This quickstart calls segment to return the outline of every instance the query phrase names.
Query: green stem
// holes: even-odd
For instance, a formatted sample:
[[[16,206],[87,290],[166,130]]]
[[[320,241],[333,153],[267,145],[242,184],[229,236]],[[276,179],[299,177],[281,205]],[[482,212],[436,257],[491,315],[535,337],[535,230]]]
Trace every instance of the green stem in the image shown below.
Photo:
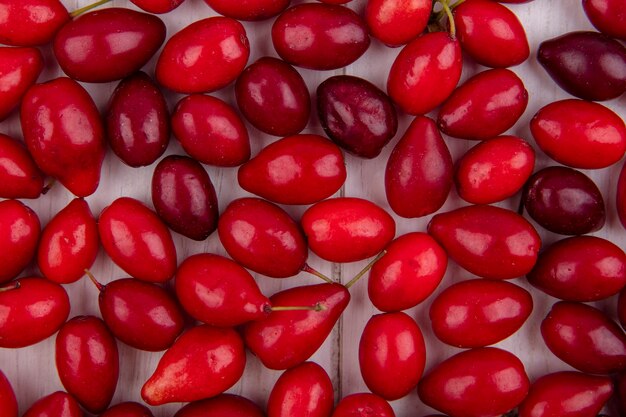
[[[70,13],[70,17],[74,18],[90,10],[99,6],[107,3],[111,1],[112,0],[99,0],[92,4],[83,7],[73,11]]]
[[[371,261],[355,276],[344,286],[348,289],[352,286],[366,273],[371,269],[374,264],[386,254],[386,250],[384,250],[380,253]]]
[[[305,264],[302,269],[303,272],[306,272],[318,277],[328,283],[333,283],[335,282],[325,275],[314,269],[307,264],[305,262]]]
[[[84,271],[86,275],[87,275],[97,288],[101,293],[105,288],[105,286],[98,282],[94,276],[89,270],[85,269]]]
[[[18,289],[21,287],[19,280],[17,280],[3,286],[1,287],[0,288],[0,293],[13,290]]]
[[[440,0],[444,11],[448,18],[449,23],[450,35],[453,39],[457,38],[456,37],[456,27],[450,6],[448,0]]]
[[[313,306],[267,306],[266,310],[273,312],[278,311],[314,311],[318,312],[327,309],[319,303],[318,303]]]

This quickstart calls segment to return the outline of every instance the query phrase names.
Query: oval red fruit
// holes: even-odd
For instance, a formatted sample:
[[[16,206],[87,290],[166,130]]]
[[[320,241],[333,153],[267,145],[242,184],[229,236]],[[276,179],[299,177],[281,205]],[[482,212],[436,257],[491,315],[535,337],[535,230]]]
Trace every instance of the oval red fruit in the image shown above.
[[[601,32],[614,38],[626,40],[626,7],[621,0],[583,0],[582,3],[585,13],[593,25]]]
[[[605,168],[615,163],[621,159],[626,151],[626,128],[622,119],[610,109],[597,103],[574,99],[566,99],[546,105],[537,112],[530,123],[531,132],[539,147],[550,157],[556,161],[574,168],[591,169]]]
[[[221,394],[212,398],[198,401],[187,404],[176,413],[173,417],[205,417],[209,411],[213,417],[265,417],[265,415],[258,405],[244,397],[232,394]]]
[[[60,330],[56,338],[55,351],[55,360],[60,380],[68,392],[73,395],[84,408],[92,413],[98,413],[105,410],[113,397],[117,385],[119,373],[119,355],[115,339],[101,319],[93,316],[77,316],[67,322]]]
[[[170,134],[170,118],[167,104],[163,95],[157,86],[148,75],[142,72],[138,72],[126,78],[119,83],[112,95],[105,116],[108,141],[113,151],[123,162],[132,167],[147,166],[156,161],[165,151],[169,142]]]
[[[490,67],[508,67],[520,64],[528,58],[530,52],[529,45],[524,28],[515,14],[506,7],[494,1],[488,0],[468,0],[457,7],[453,11],[458,37],[464,51],[478,63]]]
[[[316,70],[331,70],[347,66],[357,60],[369,47],[370,41],[365,24],[357,13],[344,6],[313,3],[296,5],[283,12],[275,21],[272,27],[272,42],[277,53],[286,61],[293,65]]]
[[[0,202],[0,266],[0,283],[7,282],[20,274],[33,259],[36,253],[41,231],[40,221],[36,213],[26,205],[17,200],[4,200]]]
[[[377,314],[369,320],[362,333],[359,345],[359,363],[364,382],[372,392],[389,401],[402,398],[416,387],[423,373],[426,357],[426,349],[423,336],[419,327],[413,319],[403,312]]]
[[[331,196],[337,192],[345,182],[346,176],[346,168],[343,155],[338,146],[322,136],[310,134],[302,134],[287,137],[272,143],[265,147],[253,158],[240,167],[238,173],[238,182],[243,189],[278,204],[312,204]]]
[[[326,133],[332,140],[344,149],[353,154],[361,157],[370,159],[379,155],[383,148],[396,134],[398,124],[396,111],[390,98],[373,84],[366,80],[355,76],[339,75],[327,79],[320,84],[317,89],[317,105],[320,122]]]
[[[568,417],[591,417],[597,415],[613,393],[613,383],[609,377],[588,375],[576,372],[564,371],[545,375],[534,381],[525,400],[519,405],[519,417],[549,417],[553,416]]]
[[[524,86],[523,81],[513,72],[507,69],[501,69],[497,68],[481,72],[473,76],[455,90],[441,107],[438,114],[437,124],[441,131],[447,135],[459,138],[475,140],[484,140],[502,134],[513,126],[518,120],[526,109],[528,102],[528,93]]]
[[[37,164],[44,173],[59,180],[67,189],[78,197],[85,197],[94,193],[99,184],[102,163],[105,155],[105,134],[100,114],[94,102],[86,90],[77,82],[68,78],[58,78],[41,84],[37,84],[30,88],[22,100],[20,112],[20,119],[26,145]]]
[[[14,391],[9,381],[0,369],[0,416],[5,417],[18,417],[18,406]]]
[[[421,217],[435,212],[441,208],[447,199],[453,182],[453,164],[450,152],[433,120],[424,116],[417,116],[394,148],[388,159],[385,172],[385,189],[387,200],[390,206],[395,213],[403,217],[410,218]]]
[[[403,48],[392,65],[387,81],[387,91],[391,99],[406,113],[415,115],[428,113],[447,99],[458,84],[462,70],[462,56],[459,41],[444,32],[425,33],[412,41]],[[419,68],[418,72],[414,68]]]
[[[158,59],[156,66],[156,79],[162,85],[174,91],[181,93],[198,93],[215,91],[229,84],[236,79],[245,67],[250,53],[250,48],[244,27],[236,20],[224,17],[211,17],[193,22],[172,36],[165,45]]]
[[[269,298],[273,306],[321,306],[321,311],[310,310],[274,311],[265,318],[247,323],[242,331],[246,345],[268,369],[287,369],[302,363],[310,358],[320,347],[326,339],[350,301],[350,294],[344,285],[334,283],[325,283],[321,284],[296,287],[279,292]]]
[[[49,417],[53,416],[64,417],[83,417],[84,415],[82,410],[79,404],[74,397],[62,391],[58,391],[41,398],[31,405],[29,409],[23,414],[23,417]]]
[[[297,134],[307,125],[310,115],[310,95],[307,87],[302,77],[295,69],[285,62],[279,59],[271,57],[262,57],[246,68],[238,78],[235,85],[235,91],[237,104],[244,117],[256,128],[266,133],[277,136],[285,136]]]
[[[0,347],[9,348],[18,348],[28,346],[39,342],[47,338],[59,330],[68,317],[70,309],[69,297],[62,286],[42,278],[36,277],[28,277],[19,279],[0,287],[0,308],[6,312],[5,319],[0,326]]]
[[[626,160],[620,172],[617,185],[616,194],[616,205],[618,217],[620,221],[624,228],[626,228]]]
[[[87,202],[81,198],[76,198],[54,216],[43,229],[37,252],[37,261],[40,271],[47,278],[62,285],[77,281],[85,274],[85,270],[91,268],[98,254],[99,246],[98,227]]]
[[[0,198],[14,199],[17,198],[36,198],[40,196],[44,187],[44,177],[26,148],[22,143],[4,134],[0,134]]]
[[[308,208],[304,213],[301,219],[301,224],[308,241],[309,246],[312,251],[323,259],[333,262],[352,262],[362,260],[378,254],[395,237],[396,225],[392,217],[383,209],[370,201],[359,198],[341,197],[321,201]]]
[[[462,348],[470,348],[487,346],[501,341],[513,334],[522,326],[531,314],[533,307],[533,301],[529,292],[520,287],[505,281],[492,281],[480,279],[475,279],[456,283],[448,287],[436,297],[431,305],[429,314],[433,330],[438,339],[449,345]]]
[[[502,136],[483,141],[466,152],[458,161],[455,168],[455,180],[457,192],[462,199],[474,204],[491,204],[513,196],[520,190],[533,172],[535,165],[535,152],[529,142],[514,136]]]
[[[329,376],[321,366],[313,362],[306,362],[284,372],[276,382],[269,396],[267,410],[268,417],[302,416],[313,417],[330,417],[334,404],[334,389]]]
[[[232,258],[244,267],[273,278],[284,278],[294,276],[304,268],[308,255],[308,251],[305,238],[297,224],[286,211],[274,204],[258,198],[240,198],[230,203],[222,214],[218,222],[218,232],[221,243]]]
[[[124,343],[137,349],[149,351],[159,351],[169,348],[182,331],[185,323],[185,318],[181,309],[175,299],[164,289],[154,284],[140,281],[132,278],[113,280],[104,286],[100,285],[99,306],[103,320],[117,339]]]
[[[113,261],[131,276],[144,281],[153,282],[164,282],[173,277],[177,266],[177,258],[176,249],[169,230],[156,213],[137,200],[127,197],[121,197],[112,202],[109,206],[102,210],[98,222],[98,227],[102,245],[105,251]]]
[[[150,13],[156,14],[160,14],[167,13],[173,10],[182,4],[185,0],[131,0],[132,3],[143,10]]]
[[[526,396],[529,389],[530,383],[522,362],[513,354],[500,349],[487,347],[473,349],[461,352],[436,365],[419,383],[418,392],[420,399],[427,405],[452,416],[465,417],[498,416],[505,413],[516,407]]]
[[[234,2],[230,0],[203,0],[214,10],[223,15],[234,19],[248,21],[255,21],[268,19],[279,14],[289,6],[291,0],[247,0],[243,2]]]
[[[126,8],[108,8],[87,13],[65,24],[56,34],[53,46],[54,54],[62,70],[70,77],[78,81],[89,82],[107,82],[121,79],[139,70],[156,52],[165,40],[166,32],[165,24],[156,16]]]
[[[271,305],[268,298],[263,295],[251,274],[244,268],[230,259],[215,254],[205,253],[191,256],[184,260],[179,267],[176,275],[175,284],[177,298],[186,312],[196,319],[208,324],[220,327],[231,327],[262,318],[269,314]]]
[[[389,244],[385,249],[385,255],[373,264],[368,279],[368,295],[374,306],[380,310],[386,312],[399,311],[411,308],[422,302],[435,291],[443,278],[447,267],[447,254],[432,237],[425,233],[413,232],[400,236]]]
[[[527,220],[515,212],[498,207],[485,205],[476,205],[459,208],[448,212],[435,215],[431,220],[428,226],[428,231],[443,247],[451,258],[467,271],[482,277],[492,279],[512,279],[526,274],[532,269],[536,262],[541,244],[541,240],[536,230]]]
[[[42,71],[44,66],[43,57],[40,51],[36,48],[27,47],[17,48],[0,47],[0,121],[6,119],[15,107],[17,107],[28,88],[34,84]]]
[[[369,0],[366,5],[365,14],[365,20],[370,32],[372,36],[378,39],[383,43],[389,46],[394,47],[405,44],[417,37],[425,30],[432,10],[432,0]]]
[[[363,417],[367,416],[386,417],[395,417],[395,414],[392,408],[386,400],[379,396],[371,393],[358,393],[354,394],[348,395],[341,399],[333,412],[332,417]]]
[[[218,395],[233,386],[241,377],[245,368],[246,356],[243,343],[240,336],[234,329],[228,328],[221,329],[202,324],[183,333],[165,353],[160,360],[155,371],[143,386],[141,393],[142,398],[150,405],[154,406],[172,402],[187,402],[200,400]]]
[[[247,129],[240,116],[230,105],[218,98],[206,95],[194,94],[181,99],[178,103],[172,115],[172,129],[175,136],[179,141],[186,153],[199,162],[206,164],[224,167],[231,167],[240,165],[250,158],[250,143]]]
[[[626,285],[626,255],[622,249],[608,240],[592,236],[578,236],[558,241],[549,246],[540,254],[536,265],[527,275],[527,279],[532,285],[553,296],[564,300],[585,302],[601,300],[616,294]]]
[[[46,44],[51,42],[56,32],[71,19],[69,13],[61,1],[57,0],[3,0],[3,18],[0,27],[0,43],[7,45],[18,46],[37,46]]]
[[[191,239],[200,241],[204,240],[216,229],[219,215],[217,196],[209,175],[199,162],[191,158],[173,155],[169,155],[158,163],[153,172],[151,192],[153,205],[160,218],[173,230]]]
[[[618,325],[598,309],[581,303],[561,301],[556,303],[541,324],[541,332],[543,339],[547,346],[557,357],[573,367],[585,373],[598,374],[610,374],[626,369],[626,336]]]

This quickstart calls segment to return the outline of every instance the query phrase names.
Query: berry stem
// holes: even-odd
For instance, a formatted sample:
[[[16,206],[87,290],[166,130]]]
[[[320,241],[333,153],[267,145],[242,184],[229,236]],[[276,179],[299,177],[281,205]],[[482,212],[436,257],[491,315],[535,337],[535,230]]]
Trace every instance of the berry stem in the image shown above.
[[[43,188],[41,194],[44,195],[48,193],[56,183],[56,178],[52,178]]]
[[[371,269],[374,264],[386,254],[386,250],[384,250],[380,253],[371,261],[356,275],[344,286],[348,289],[352,286],[358,281],[359,281],[361,277]]]
[[[441,3],[444,11],[448,18],[450,32],[450,36],[454,39],[456,38],[456,27],[452,13],[448,0],[440,0]]]
[[[18,289],[21,287],[19,280],[17,280],[3,286],[1,287],[0,288],[0,293],[13,290]]]
[[[302,269],[302,271],[309,273],[320,278],[328,283],[334,283],[334,281],[325,275],[316,270],[306,263],[305,264]]]
[[[283,311],[314,311],[318,312],[326,309],[322,304],[317,303],[313,306],[273,306],[267,305],[265,310],[270,312]]]
[[[94,276],[89,270],[85,269],[84,271],[86,275],[87,275],[97,288],[101,293],[104,290],[105,286],[98,282]]]
[[[107,3],[111,1],[112,0],[100,0],[91,4],[75,10],[70,13],[70,17],[74,18],[90,10],[99,6]]]

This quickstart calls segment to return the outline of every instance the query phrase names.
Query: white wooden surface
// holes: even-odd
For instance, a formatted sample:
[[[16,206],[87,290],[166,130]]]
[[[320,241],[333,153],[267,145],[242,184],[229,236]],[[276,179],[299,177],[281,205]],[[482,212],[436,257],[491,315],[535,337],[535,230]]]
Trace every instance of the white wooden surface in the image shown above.
[[[529,3],[509,6],[524,24],[531,46],[531,58],[525,63],[513,69],[524,81],[530,95],[528,108],[520,120],[509,132],[527,139],[534,144],[528,128],[529,119],[546,103],[569,96],[553,83],[533,57],[541,41],[569,31],[591,29],[578,0],[536,0]],[[366,390],[358,368],[358,345],[361,331],[371,315],[378,313],[367,299],[366,281],[352,287],[353,299],[333,333],[312,359],[321,364],[330,374],[336,389],[336,397]],[[54,336],[36,345],[18,350],[0,349],[0,367],[14,385],[22,414],[36,399],[62,388],[54,364]],[[551,371],[571,369],[551,354],[540,339],[539,324],[555,300],[531,288],[535,303],[533,315],[519,332],[496,346],[508,349],[523,359],[531,379]],[[154,166],[136,169],[125,166],[109,151],[103,167],[100,188],[87,199],[95,215],[118,196],[131,196],[151,205],[149,184]],[[384,169],[389,153],[410,122],[410,117],[402,114],[397,136],[375,160],[363,160],[347,155],[348,179],[339,194],[368,198],[390,211],[384,195]],[[384,90],[389,66],[400,49],[390,49],[374,40],[368,52],[353,65],[338,71],[316,72],[300,69],[313,97],[317,85],[329,76],[345,73],[366,78]],[[131,400],[140,401],[140,387],[154,369],[161,354],[141,352],[119,343],[121,358],[121,372],[114,403]],[[584,172],[598,183],[609,211],[606,226],[596,234],[626,248],[626,232],[620,225],[615,212],[615,189],[621,163],[607,169]],[[251,354],[242,380],[230,391],[249,397],[262,406],[280,372],[267,370]],[[425,335],[427,346],[427,368],[458,351],[437,341],[430,330],[428,310],[431,298],[408,313],[417,320]],[[168,37],[193,21],[213,15],[213,11],[201,0],[187,0],[181,7],[162,17],[168,28]],[[82,314],[99,315],[96,289],[87,279],[66,286],[72,301],[71,317]],[[206,167],[218,192],[221,210],[235,198],[245,195],[236,183],[236,169]],[[57,186],[49,193],[36,200],[25,201],[39,214],[43,225],[74,197],[61,186]],[[271,21],[245,24],[252,49],[251,62],[264,55],[276,56],[270,38]],[[198,243],[175,234],[179,262],[189,255],[201,252],[225,253],[215,233],[207,241]],[[332,265],[311,254],[310,264],[336,280],[345,282],[365,265],[366,261],[344,265]],[[314,277],[302,273],[296,277],[282,281],[259,276],[260,287],[268,295],[287,287],[318,282]],[[423,416],[432,411],[421,403],[416,394],[391,403],[398,417]],[[94,273],[102,283],[124,277],[124,273],[101,252],[93,268]],[[424,231],[430,217],[409,220],[396,217],[398,235],[412,231]],[[86,86],[102,110],[116,83]],[[50,49],[42,48],[46,57],[46,68],[39,81],[47,80],[61,75]],[[438,292],[450,283],[472,277],[452,262]],[[447,142],[455,160],[475,143],[447,137]],[[16,114],[0,125],[0,132],[16,137],[22,137]],[[275,140],[249,126],[254,154],[265,144]],[[172,416],[180,407],[180,403],[153,408],[155,417]],[[604,104],[626,117],[626,96]],[[596,304],[614,318],[616,301],[614,297]],[[314,111],[305,132],[323,134]],[[465,205],[453,190],[443,210]],[[463,79],[485,68],[468,61],[464,66]],[[91,0],[62,0],[70,11],[88,4]],[[235,105],[232,86],[215,94]],[[536,169],[555,164],[539,151]],[[560,238],[537,227],[546,245]],[[173,138],[167,153],[182,154],[182,148]],[[114,0],[109,6],[137,8],[127,0]],[[349,6],[362,13],[366,0],[354,0]],[[499,205],[513,209],[518,205],[519,195]],[[298,218],[306,207],[287,207],[294,217]],[[167,93],[171,108],[181,96]],[[153,58],[144,69],[152,75],[155,62]],[[31,266],[23,275],[37,273],[36,266]],[[524,279],[516,279],[516,284],[529,288]],[[611,408],[610,415],[617,416],[617,412]]]

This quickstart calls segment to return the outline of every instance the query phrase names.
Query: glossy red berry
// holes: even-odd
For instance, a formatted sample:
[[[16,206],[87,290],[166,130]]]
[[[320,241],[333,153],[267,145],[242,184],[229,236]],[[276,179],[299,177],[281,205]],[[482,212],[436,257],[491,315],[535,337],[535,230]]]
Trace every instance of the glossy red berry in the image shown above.
[[[186,0],[130,0],[133,4],[147,12],[157,14],[167,13],[175,9],[182,4]]]
[[[487,346],[501,341],[513,334],[523,325],[530,315],[533,309],[533,301],[529,292],[520,287],[505,281],[493,281],[481,279],[475,279],[466,281],[461,281],[446,288],[435,298],[430,308],[429,315],[433,330],[438,339],[449,345],[462,348],[471,348]]]
[[[85,82],[107,82],[122,79],[137,71],[147,63],[160,47],[165,39],[166,33],[165,24],[156,16],[126,8],[108,8],[87,13],[67,23],[59,30],[54,39],[54,54],[62,70],[73,79]]]
[[[204,0],[213,10],[227,17],[239,20],[250,21],[256,21],[268,19],[279,14],[289,6],[291,0],[247,0],[244,2],[234,2],[230,0]]]
[[[359,345],[359,363],[364,382],[372,392],[389,401],[402,398],[416,387],[422,375],[424,369],[426,357],[426,349],[423,336],[417,323],[407,314],[400,312],[375,315],[369,320],[362,333]]]
[[[395,221],[386,211],[377,205],[365,199],[349,197],[342,197],[325,200],[317,203],[307,209],[302,216],[301,225],[308,240],[308,244],[311,250],[323,259],[333,262],[352,262],[362,260],[374,256],[384,249],[389,242],[394,238],[396,229]]]
[[[41,229],[40,221],[36,213],[30,208],[18,200],[4,200],[0,202],[0,266],[0,283],[6,282],[17,276],[28,266],[35,256],[40,237]]]
[[[294,276],[304,268],[308,255],[307,244],[305,238],[297,224],[286,211],[274,204],[258,198],[240,198],[230,203],[222,214],[218,222],[218,232],[221,243],[232,258],[241,265],[256,272],[275,278],[284,278]]]
[[[336,5],[311,3],[296,5],[283,12],[275,21],[272,27],[272,40],[275,50],[281,58],[293,65],[316,70],[331,70],[347,66],[357,60],[369,47],[370,41],[365,24],[357,13],[348,8]]]
[[[32,404],[28,410],[23,415],[23,417],[50,417],[54,416],[63,417],[83,417],[84,415],[77,400],[71,395],[62,391],[58,391],[41,398]]]
[[[60,0],[2,0],[3,18],[0,24],[0,43],[13,46],[34,46],[43,45],[51,42],[56,32],[65,24],[70,20],[70,16],[66,8]]]
[[[347,175],[344,157],[338,146],[322,136],[310,134],[301,134],[280,139],[263,148],[255,157],[241,166],[238,172],[238,182],[243,189],[278,204],[313,204],[331,196],[337,192],[345,182]]]
[[[6,312],[5,319],[0,325],[0,347],[9,348],[20,348],[37,343],[56,333],[67,319],[70,309],[69,297],[62,286],[45,279],[37,277],[25,277],[4,285],[0,289],[0,308]]]
[[[613,384],[610,378],[603,376],[595,376],[569,371],[563,371],[545,375],[534,381],[530,388],[528,395],[519,407],[519,417],[548,417],[557,415],[563,417],[592,417],[597,415],[613,393]]]
[[[43,57],[40,51],[36,48],[28,47],[16,48],[0,47],[0,121],[6,119],[10,114],[19,104],[23,96],[30,86],[34,84],[44,67]]]
[[[435,212],[441,208],[447,199],[453,182],[453,166],[452,157],[448,148],[433,120],[424,116],[417,116],[394,148],[388,159],[385,172],[385,191],[388,203],[393,211],[400,216],[408,218],[422,217]]]
[[[154,284],[140,281],[132,278],[113,280],[105,285],[98,285],[100,291],[99,298],[99,307],[103,319],[113,335],[122,342],[137,349],[149,351],[160,351],[169,348],[182,331],[185,323],[185,318],[181,309],[176,300],[164,289]]]
[[[574,168],[591,169],[605,168],[615,163],[621,159],[626,151],[626,128],[622,119],[611,110],[597,103],[574,99],[566,99],[546,105],[537,112],[530,123],[531,132],[538,146],[550,157],[556,161]]]
[[[112,95],[105,115],[107,138],[112,150],[123,162],[132,167],[146,166],[155,162],[165,151],[169,142],[170,134],[170,119],[167,104],[163,95],[157,86],[149,76],[142,72],[138,72],[126,78],[119,83]]]
[[[366,5],[365,14],[365,21],[372,36],[388,46],[395,47],[400,46],[409,42],[421,34],[426,28],[432,9],[432,0],[368,0]]]
[[[238,107],[247,120],[258,129],[266,133],[277,136],[287,136],[296,134],[303,130],[309,121],[311,107],[309,91],[302,77],[295,69],[285,62],[279,59],[271,57],[262,57],[246,68],[238,78],[235,85],[235,93]]]
[[[626,40],[626,6],[621,0],[583,0],[582,3],[584,11],[591,22],[599,31],[609,36],[623,40]]]
[[[85,197],[94,193],[99,184],[102,163],[105,155],[105,136],[100,114],[94,102],[86,90],[76,81],[63,77],[32,86],[21,101],[20,120],[25,142],[34,160],[44,173],[59,180],[69,191],[79,197]]]
[[[456,26],[456,33],[464,51],[478,63],[490,67],[508,67],[520,64],[528,58],[530,52],[529,45],[524,28],[515,14],[506,7],[494,1],[488,0],[467,0],[454,9],[453,13]]]
[[[215,396],[225,391],[235,384],[241,377],[245,368],[246,356],[242,340],[238,333],[230,328],[218,328],[205,325],[193,328],[183,333],[161,358],[153,374],[142,387],[141,396],[149,405],[159,405],[174,402],[187,402],[200,400]]]
[[[197,401],[187,404],[176,413],[173,417],[204,417],[208,411],[215,417],[265,417],[265,415],[258,405],[252,401],[242,396],[231,394],[221,394],[214,397],[204,400]]]
[[[387,81],[387,92],[392,100],[406,113],[415,115],[428,113],[446,100],[458,84],[462,70],[462,57],[460,44],[457,39],[444,32],[425,33],[412,41],[403,48],[392,65]],[[416,73],[415,68],[420,68]]]
[[[332,140],[344,149],[353,154],[368,159],[378,156],[384,147],[395,135],[398,123],[395,109],[389,97],[374,85],[361,78],[345,75],[330,77],[320,84],[317,89],[317,105],[320,122],[326,133]]]
[[[209,175],[200,163],[191,158],[183,156],[169,155],[158,163],[153,172],[151,192],[153,204],[158,215],[172,230],[192,239],[200,241],[204,240],[216,229],[219,215],[217,196]]]
[[[623,227],[626,228],[626,162],[624,162],[618,180],[616,192],[616,205],[618,217]]]
[[[357,393],[348,395],[341,399],[333,411],[332,417],[364,417],[370,415],[380,417],[395,417],[395,414],[392,408],[386,400],[379,396],[371,393]]]
[[[18,417],[18,406],[14,391],[9,381],[0,369],[0,417]]]
[[[209,17],[195,22],[184,28],[172,36],[166,43],[158,59],[156,66],[156,79],[163,86],[180,93],[198,93],[215,91],[229,84],[236,79],[246,66],[250,52],[250,48],[244,27],[236,20],[224,17]]]
[[[44,188],[44,176],[39,169],[25,146],[20,142],[4,134],[0,134],[0,198],[14,199],[19,198],[36,198],[40,196]]]
[[[573,367],[585,373],[600,374],[610,374],[626,369],[626,336],[620,327],[600,310],[585,304],[573,302],[560,301],[553,305],[550,311],[541,324],[541,332],[543,339],[547,346],[557,357]]]
[[[550,295],[564,300],[585,302],[601,300],[616,294],[626,285],[626,255],[622,249],[615,244],[602,238],[593,236],[578,236],[558,241],[549,246],[540,254],[536,265],[527,275],[528,282]]]
[[[132,277],[149,282],[164,282],[173,277],[177,266],[177,258],[176,249],[169,230],[156,213],[137,200],[127,197],[121,197],[112,202],[109,206],[102,210],[98,222],[98,227],[102,246],[112,260]]]
[[[67,284],[77,281],[85,274],[85,270],[91,268],[98,254],[99,248],[98,226],[87,202],[81,198],[76,198],[54,216],[43,229],[37,252],[37,262],[41,272],[46,278],[61,284]]]
[[[432,294],[438,286],[443,278],[447,268],[448,259],[446,253],[432,237],[425,233],[413,232],[400,236],[389,244],[385,249],[385,255],[373,264],[368,277],[368,295],[374,306],[380,310],[386,312],[406,310],[419,304]]]
[[[451,416],[468,417],[495,416],[503,414],[516,407],[527,395],[530,383],[522,362],[513,354],[500,349],[487,347],[468,350],[459,353],[438,364],[426,375],[421,379],[418,389],[419,397],[425,404]]]
[[[443,133],[454,137],[475,140],[483,140],[502,134],[513,126],[525,111],[528,101],[528,93],[524,86],[523,82],[513,71],[497,68],[478,73],[457,88],[441,107],[438,114],[437,125]]]
[[[535,164],[535,152],[530,144],[523,139],[513,136],[502,136],[483,141],[466,152],[456,163],[454,177],[457,191],[460,197],[470,203],[477,204],[491,204],[513,196],[520,191],[534,170]]]
[[[67,322],[61,329],[57,335],[55,349],[55,361],[60,380],[68,392],[73,395],[84,408],[92,413],[98,413],[104,411],[108,406],[116,390],[119,373],[119,355],[115,339],[101,319],[93,316],[77,316]]]
[[[537,57],[539,62],[558,85],[569,93],[582,99],[600,101],[612,99],[621,96],[626,90],[626,48],[619,42],[606,35],[591,31],[570,32],[570,33],[544,41],[539,46]]]
[[[306,362],[287,370],[280,376],[269,395],[267,410],[267,417],[305,416],[310,417],[330,417],[334,404],[334,389],[329,376],[321,366],[313,362]]]
[[[172,129],[174,134],[187,154],[201,163],[224,167],[231,167],[240,165],[250,159],[250,142],[247,129],[241,117],[230,105],[218,98],[206,95],[194,94],[181,99],[178,103],[172,115]]]
[[[428,231],[442,246],[447,252],[450,257],[466,270],[481,277],[492,279],[512,279],[526,274],[532,269],[536,262],[541,244],[541,240],[535,229],[526,219],[514,212],[499,207],[484,205],[475,205],[460,208],[447,212],[435,215],[431,220],[428,226]]]

